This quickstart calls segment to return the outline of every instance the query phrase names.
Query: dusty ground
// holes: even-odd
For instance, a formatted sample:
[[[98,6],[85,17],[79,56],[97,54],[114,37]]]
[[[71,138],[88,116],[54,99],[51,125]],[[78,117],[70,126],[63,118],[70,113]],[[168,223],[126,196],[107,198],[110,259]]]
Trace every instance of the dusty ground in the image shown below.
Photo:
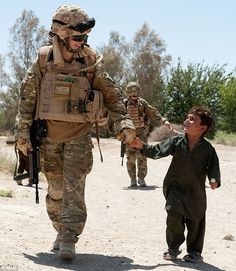
[[[164,261],[161,256],[166,248],[165,237],[165,223],[164,198],[162,194],[162,181],[170,161],[170,157],[159,160],[148,160],[149,170],[146,180],[149,185],[146,189],[128,189],[129,181],[125,165],[121,167],[119,143],[112,139],[103,139],[101,143],[104,160],[101,164],[96,141],[94,151],[94,166],[92,172],[87,178],[86,195],[88,214],[88,220],[84,231],[76,245],[77,256],[72,263],[67,263],[60,260],[55,252],[51,250],[56,235],[46,213],[45,204],[46,182],[40,181],[40,204],[35,204],[35,189],[24,186],[17,186],[12,179],[11,175],[6,172],[0,172],[0,189],[11,189],[15,192],[13,198],[0,198],[1,217],[0,228],[0,270],[16,270],[21,271],[32,270],[36,271],[49,270],[116,271],[136,270],[183,271],[197,270],[208,271],[236,270],[236,170],[236,148],[219,145],[215,146],[221,162],[222,180],[222,187],[214,192],[207,187],[208,203],[206,236],[203,254],[205,262],[201,264],[190,264],[182,261],[181,257],[185,255],[185,244],[182,248],[183,252],[180,256],[180,260],[173,262]],[[2,138],[0,152],[6,154],[6,157],[13,157],[13,147],[6,145]],[[223,238],[228,235],[233,235],[227,241]]]

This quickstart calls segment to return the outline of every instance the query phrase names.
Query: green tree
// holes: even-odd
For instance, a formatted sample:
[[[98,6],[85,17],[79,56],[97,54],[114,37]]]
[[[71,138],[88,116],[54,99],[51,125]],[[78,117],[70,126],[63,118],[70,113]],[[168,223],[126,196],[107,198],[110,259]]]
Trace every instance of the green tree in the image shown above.
[[[109,74],[114,81],[118,84],[122,84],[122,81],[123,83],[125,77],[124,72],[126,63],[127,55],[129,54],[129,50],[128,45],[124,37],[122,36],[117,32],[111,32],[110,34],[110,38],[108,44],[109,45],[104,45],[97,49],[102,53],[103,57],[104,65],[104,69],[109,72]]]
[[[5,57],[1,55],[0,56],[0,132],[5,125],[7,121],[5,118],[5,111],[7,99],[5,99],[6,92],[8,81],[9,83],[9,77],[5,69]]]
[[[107,70],[112,78],[124,89],[129,81],[135,81],[139,83],[142,89],[141,96],[156,107],[160,104],[164,82],[163,78],[167,68],[170,64],[171,58],[169,55],[164,55],[165,51],[165,44],[153,30],[152,31],[146,22],[136,34],[131,42],[127,42],[124,37],[117,32],[110,32],[110,39],[108,45],[104,45],[98,49],[104,56],[105,70]]]
[[[221,106],[223,110],[222,118],[220,120],[220,127],[221,129],[226,131],[235,133],[236,131],[236,78],[234,77],[233,79],[233,77],[229,80],[228,80],[226,84],[222,86],[220,90],[221,98]]]
[[[148,24],[144,23],[141,29],[137,31],[134,37],[133,42],[130,46],[130,56],[127,74],[129,75],[129,79],[139,82],[142,90],[141,96],[154,105],[159,107],[158,101],[162,100],[162,92],[164,84],[163,77],[165,75],[167,67],[169,66],[171,59],[171,55],[165,55],[166,47],[164,42],[155,31],[151,30]]]
[[[19,97],[19,88],[27,70],[32,64],[37,55],[39,47],[40,47],[46,43],[48,32],[43,26],[39,26],[39,19],[34,15],[33,11],[29,11],[23,10],[23,11],[20,17],[16,19],[16,21],[10,31],[11,36],[9,46],[10,50],[7,59],[9,64],[8,79],[6,83],[6,91],[0,91],[1,119],[0,128],[3,130],[10,130],[14,127],[15,117],[16,115]]]
[[[166,86],[164,90],[164,98],[163,111],[168,117],[170,121],[178,124],[182,123],[189,109],[194,105],[204,105],[210,108],[214,115],[216,122],[220,118],[222,114],[220,94],[220,89],[226,82],[228,77],[225,73],[224,66],[219,67],[218,65],[211,67],[202,65],[202,63],[198,64],[189,64],[187,68],[183,68],[180,59],[176,67],[171,68],[170,73]]]
[[[7,83],[8,81],[9,83],[9,77],[7,73],[6,74],[5,65],[5,57],[0,54],[0,91],[4,91],[2,90],[6,87]]]

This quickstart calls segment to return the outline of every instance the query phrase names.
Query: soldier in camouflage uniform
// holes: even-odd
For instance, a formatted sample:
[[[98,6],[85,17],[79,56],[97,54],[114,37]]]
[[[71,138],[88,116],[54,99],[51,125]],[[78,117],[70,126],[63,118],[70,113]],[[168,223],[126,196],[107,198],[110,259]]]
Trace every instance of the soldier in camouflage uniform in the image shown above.
[[[50,34],[51,40],[51,45],[40,48],[38,59],[28,71],[21,85],[18,119],[16,134],[16,146],[26,154],[33,149],[30,139],[29,129],[33,120],[46,120],[47,126],[47,135],[40,148],[42,170],[48,180],[48,192],[46,198],[47,212],[58,235],[53,245],[54,249],[58,249],[60,258],[69,260],[75,258],[75,244],[85,225],[87,214],[84,196],[86,176],[91,170],[93,162],[92,150],[93,146],[90,133],[93,123],[99,121],[102,105],[104,105],[115,124],[117,138],[127,143],[132,141],[135,136],[135,129],[127,113],[120,90],[103,69],[102,63],[94,50],[87,45],[88,34],[95,25],[95,20],[91,18],[78,6],[64,5],[58,8],[53,17]]]
[[[160,115],[158,111],[153,107],[145,100],[139,97],[140,89],[140,85],[135,82],[129,82],[126,88],[127,101],[125,101],[128,113],[130,116],[136,129],[136,134],[143,142],[147,143],[147,137],[148,123],[150,119],[154,119],[160,123],[165,124],[168,128],[172,129],[172,127],[168,121]],[[127,168],[131,181],[130,187],[137,187],[137,176],[138,178],[138,184],[142,187],[146,187],[145,178],[147,174],[147,158],[141,154],[139,150],[127,145],[126,149],[127,163]],[[137,162],[137,170],[136,167],[136,160]]]

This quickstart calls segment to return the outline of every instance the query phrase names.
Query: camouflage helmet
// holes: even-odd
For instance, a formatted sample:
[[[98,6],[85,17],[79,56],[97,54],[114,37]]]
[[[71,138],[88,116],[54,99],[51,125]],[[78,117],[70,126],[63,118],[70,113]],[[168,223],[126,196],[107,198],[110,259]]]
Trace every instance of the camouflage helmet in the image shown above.
[[[140,85],[138,83],[134,82],[130,82],[127,84],[126,91],[126,95],[129,96],[139,96],[140,90]]]
[[[57,35],[63,40],[69,36],[80,35],[88,34],[95,25],[95,19],[93,18],[89,18],[87,14],[78,6],[70,5],[63,5],[58,8],[53,16],[51,28],[52,33]]]

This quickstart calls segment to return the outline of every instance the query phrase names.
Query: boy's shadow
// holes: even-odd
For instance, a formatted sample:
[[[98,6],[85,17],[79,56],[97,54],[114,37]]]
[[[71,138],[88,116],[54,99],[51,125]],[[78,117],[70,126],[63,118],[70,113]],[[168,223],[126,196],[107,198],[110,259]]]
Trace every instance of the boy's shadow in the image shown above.
[[[187,271],[188,269],[193,270],[208,271],[228,271],[225,269],[221,269],[215,266],[205,262],[201,263],[190,263],[182,260],[178,260],[169,264],[159,264],[159,266],[176,266],[184,268],[185,269],[182,269]]]
[[[143,270],[152,270],[159,266],[157,265],[152,266],[146,265],[133,264],[133,260],[129,258],[125,257],[115,256],[110,256],[98,254],[77,254],[75,258],[71,261],[64,261],[59,259],[58,255],[51,253],[38,253],[36,256],[23,253],[24,257],[35,263],[39,265],[50,266],[62,269],[71,270],[79,270],[78,269],[85,271],[97,271],[101,270],[106,271],[115,271],[136,270],[134,269]]]

